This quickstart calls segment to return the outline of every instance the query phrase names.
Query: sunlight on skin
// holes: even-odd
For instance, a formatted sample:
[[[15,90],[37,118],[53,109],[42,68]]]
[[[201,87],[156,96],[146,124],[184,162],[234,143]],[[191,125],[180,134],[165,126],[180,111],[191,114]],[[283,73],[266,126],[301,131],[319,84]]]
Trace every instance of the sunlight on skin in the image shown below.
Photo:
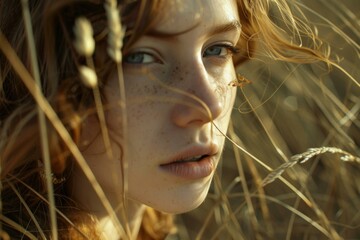
[[[168,37],[160,37],[150,34],[140,38],[129,51],[129,55],[125,56],[123,65],[128,106],[128,128],[129,138],[127,158],[129,169],[127,210],[128,220],[135,236],[138,230],[144,204],[164,212],[179,213],[189,211],[199,206],[205,199],[223,148],[225,138],[216,131],[214,135],[210,130],[212,123],[210,117],[182,102],[191,102],[196,105],[201,105],[188,97],[160,86],[140,70],[144,68],[162,82],[196,96],[209,107],[214,123],[225,133],[227,129],[234,101],[236,89],[227,85],[236,78],[232,59],[232,49],[236,44],[240,36],[240,25],[235,1],[229,1],[225,3],[221,0],[203,1],[184,1],[168,6],[169,11],[152,32],[163,33]],[[106,112],[114,155],[114,159],[109,159],[104,150],[98,125],[94,117],[88,117],[82,139],[91,143],[82,152],[114,208],[118,209],[120,203],[119,194],[122,184],[121,168],[120,131],[121,109],[115,107]],[[114,234],[114,226],[93,191],[91,185],[86,182],[80,168],[75,167],[71,187],[73,197],[98,217],[108,239],[118,239]],[[104,89],[109,104],[119,102],[118,84],[115,77],[111,77]],[[162,167],[171,162],[187,158],[193,158],[200,155],[207,159],[201,168],[198,163],[176,164],[187,166]],[[173,102],[155,100],[134,104],[140,97],[158,96],[177,100]]]

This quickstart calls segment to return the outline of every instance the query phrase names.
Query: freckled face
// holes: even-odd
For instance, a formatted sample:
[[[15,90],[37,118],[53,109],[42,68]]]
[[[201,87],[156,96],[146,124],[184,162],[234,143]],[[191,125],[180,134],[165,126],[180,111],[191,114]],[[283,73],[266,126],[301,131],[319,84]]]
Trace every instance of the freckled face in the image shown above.
[[[236,78],[232,60],[232,55],[240,34],[238,12],[234,1],[212,0],[195,1],[187,0],[179,1],[167,1],[167,12],[152,32],[140,38],[123,58],[123,68],[125,80],[128,122],[128,142],[124,160],[128,163],[128,198],[166,212],[178,213],[188,211],[198,206],[204,199],[207,193],[224,144],[224,137],[213,124],[226,133],[235,96],[235,89],[227,84]],[[114,142],[120,141],[122,116],[118,103],[120,99],[118,81],[114,73],[105,88],[105,93],[109,106],[107,118],[116,158],[110,159],[104,154],[94,156],[97,147],[92,145],[83,153],[98,180],[108,195],[115,195],[121,185],[120,151]],[[101,135],[95,142],[101,142]],[[157,33],[166,33],[166,37]]]

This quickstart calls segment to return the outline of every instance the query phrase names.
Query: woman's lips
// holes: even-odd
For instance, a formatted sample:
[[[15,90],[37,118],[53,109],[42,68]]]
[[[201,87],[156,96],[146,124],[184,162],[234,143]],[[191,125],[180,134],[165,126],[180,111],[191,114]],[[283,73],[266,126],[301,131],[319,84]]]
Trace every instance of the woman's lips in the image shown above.
[[[207,177],[208,176],[212,173],[215,168],[215,155],[209,156],[211,155],[204,155],[200,160],[194,161],[186,162],[179,161],[166,164],[160,165],[161,168],[170,173],[179,177],[188,179],[193,180]]]
[[[168,162],[160,165],[160,168],[164,170],[169,173],[181,178],[192,180],[204,178],[210,175],[214,170],[216,165],[216,161],[218,149],[216,145],[212,145],[208,148],[194,148],[183,153],[178,156],[187,156],[185,157],[175,157],[174,160]]]

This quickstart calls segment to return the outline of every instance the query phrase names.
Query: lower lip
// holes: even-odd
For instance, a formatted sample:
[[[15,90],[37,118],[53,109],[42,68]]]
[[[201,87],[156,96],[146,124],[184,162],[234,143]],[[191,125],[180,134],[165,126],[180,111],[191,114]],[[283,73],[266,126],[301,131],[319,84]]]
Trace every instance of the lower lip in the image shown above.
[[[213,171],[215,167],[214,165],[214,161],[213,160],[214,156],[207,156],[199,161],[193,162],[176,162],[163,165],[159,166],[162,167],[160,168],[176,176],[187,179],[192,180],[204,178],[210,175]]]

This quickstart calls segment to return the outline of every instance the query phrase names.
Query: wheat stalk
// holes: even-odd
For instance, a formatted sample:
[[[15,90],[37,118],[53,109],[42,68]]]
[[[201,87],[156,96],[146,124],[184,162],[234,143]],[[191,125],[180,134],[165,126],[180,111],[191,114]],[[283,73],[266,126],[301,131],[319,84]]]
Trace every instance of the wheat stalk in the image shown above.
[[[51,229],[52,239],[56,240],[58,239],[57,224],[55,209],[54,189],[53,189],[51,173],[51,165],[49,145],[48,134],[45,115],[41,108],[38,106],[37,108],[39,125],[41,140],[42,152],[42,156],[43,160],[46,179],[46,183],[48,194],[49,204],[50,202],[49,212],[51,225]],[[42,96],[41,87],[40,75],[38,63],[36,54],[36,50],[33,30],[32,27],[32,22],[29,9],[28,0],[22,0],[23,20],[24,20],[25,28],[28,44],[32,70],[35,83],[38,87],[35,92],[35,95]]]
[[[93,37],[93,30],[90,21],[84,17],[79,17],[75,22],[74,31],[75,37],[74,46],[78,53],[86,58],[87,66],[83,65],[79,67],[80,78],[83,84],[88,87],[92,89],[96,107],[98,117],[105,147],[107,153],[110,158],[112,157],[112,153],[109,134],[107,129],[104,111],[100,94],[99,86],[94,64],[92,58],[95,48],[95,41]]]
[[[121,236],[124,232],[124,231],[116,216],[115,215],[110,203],[92,171],[72,138],[59,118],[54,110],[44,96],[36,94],[37,91],[40,91],[39,86],[35,84],[32,77],[19,58],[14,50],[6,39],[0,31],[0,49],[11,64],[14,68],[15,72],[19,75],[25,86],[29,91],[36,101],[38,105],[44,113],[72,154],[74,158],[77,162],[92,186],[94,190],[101,200],[102,203],[107,212],[118,228],[117,229]],[[0,217],[3,217],[0,213]]]
[[[125,28],[123,28],[121,23],[119,10],[117,9],[117,5],[116,0],[107,0],[104,6],[105,9],[108,22],[108,43],[107,52],[110,57],[117,63],[121,63],[122,59],[122,55],[121,51],[123,44],[123,39],[125,32]]]
[[[19,199],[22,205],[25,209],[29,215],[31,219],[34,223],[38,232],[43,239],[46,239],[45,235],[42,229],[41,228],[39,223],[26,202],[19,192],[13,184],[9,182],[10,183],[8,183],[11,188],[17,196]]]
[[[122,189],[123,187],[122,195],[123,196],[119,195],[119,199],[123,198],[121,204],[118,209],[125,222],[125,226],[127,237],[131,238],[131,232],[130,227],[128,223],[128,218],[125,212],[127,208],[126,203],[126,197],[128,190],[128,172],[127,149],[128,130],[126,102],[126,97],[125,84],[123,75],[122,62],[122,54],[123,40],[125,33],[125,29],[121,23],[121,18],[119,10],[117,7],[117,0],[105,0],[104,7],[108,24],[107,48],[107,52],[109,56],[116,64],[116,76],[118,81],[119,89],[121,117],[121,126],[123,139],[122,150],[123,151],[121,164],[122,164],[121,174],[122,178]],[[115,176],[117,173],[113,173],[115,178]]]
[[[360,165],[360,158],[349,153],[341,149],[334,147],[321,147],[317,148],[310,148],[306,151],[300,154],[295,155],[291,157],[289,161],[281,165],[280,166],[265,177],[262,183],[262,187],[272,182],[281,176],[285,170],[292,167],[297,164],[301,164],[306,162],[310,159],[316,156],[326,153],[337,154],[341,154],[340,159],[341,160],[346,162],[350,162],[359,163]]]

